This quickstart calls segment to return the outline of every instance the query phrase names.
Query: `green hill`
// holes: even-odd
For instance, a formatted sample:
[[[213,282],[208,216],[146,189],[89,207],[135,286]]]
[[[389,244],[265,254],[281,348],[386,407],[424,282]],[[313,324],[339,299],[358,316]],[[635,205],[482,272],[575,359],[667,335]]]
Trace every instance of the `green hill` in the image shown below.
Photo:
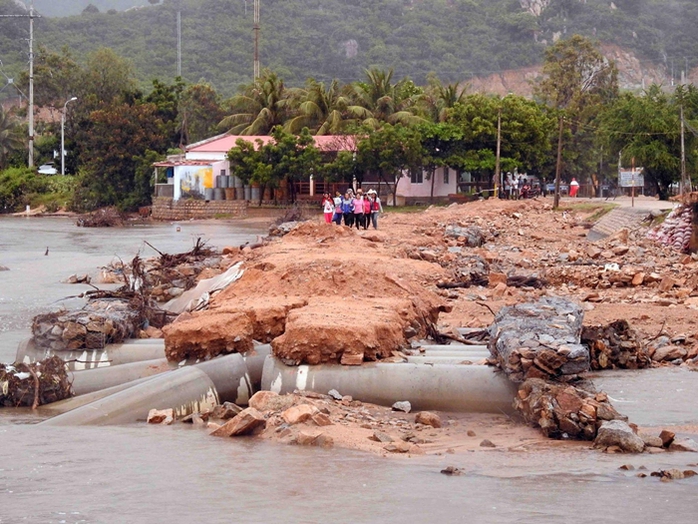
[[[308,76],[323,80],[337,78],[345,82],[359,79],[367,66],[394,68],[398,77],[407,75],[422,84],[431,72],[446,81],[459,81],[490,73],[539,63],[546,46],[556,38],[578,33],[633,50],[643,59],[679,69],[698,66],[698,2],[690,0],[562,0],[261,0],[261,66],[272,68],[291,85],[301,84]],[[141,3],[148,7],[127,12],[88,14],[58,18],[45,17],[36,21],[36,43],[56,50],[66,45],[77,59],[102,46],[110,47],[133,62],[136,75],[144,86],[154,77],[169,81],[176,75],[176,0],[153,5],[135,0],[93,0],[99,8]],[[252,70],[252,0],[181,0],[184,79],[194,82],[204,78],[223,94],[232,94],[241,83],[250,81]],[[26,19],[0,19],[0,58],[5,72],[15,75],[26,66]],[[81,1],[36,0],[50,15],[62,4],[83,6]],[[0,0],[0,13],[17,11],[13,0]],[[548,6],[536,17],[536,6]]]

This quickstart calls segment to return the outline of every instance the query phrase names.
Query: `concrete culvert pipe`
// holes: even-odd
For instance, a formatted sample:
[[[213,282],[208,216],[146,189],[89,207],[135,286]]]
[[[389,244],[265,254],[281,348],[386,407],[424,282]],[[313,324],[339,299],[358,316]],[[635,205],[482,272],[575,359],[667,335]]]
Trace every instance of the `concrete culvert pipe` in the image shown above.
[[[133,362],[116,366],[112,366],[71,372],[69,376],[72,382],[73,393],[77,396],[108,388],[165,372],[177,369],[177,364],[169,363],[166,358],[138,362]]]
[[[217,404],[228,401],[246,405],[252,393],[247,368],[242,356],[238,354],[231,354],[192,366],[185,367],[158,375],[137,383],[130,387],[57,416],[41,423],[47,425],[115,425],[133,423],[146,420],[149,410],[153,408],[162,409],[173,408],[178,418],[195,412],[210,409]]]
[[[517,388],[503,375],[490,367],[479,365],[429,365],[413,363],[370,363],[359,366],[323,365],[290,367],[270,355],[265,362],[262,383],[263,389],[281,393],[290,393],[297,389],[326,394],[329,390],[333,389],[362,401],[388,406],[397,401],[409,400],[414,410],[435,410],[461,412],[513,413],[513,401]]]
[[[53,351],[49,349],[37,348],[32,339],[27,339],[19,344],[15,361],[29,363],[43,359],[56,354],[65,361],[69,370],[77,371],[81,370],[115,366],[135,362],[165,358],[165,348],[163,339],[136,339],[117,344],[109,344],[101,349],[85,349],[70,351]]]

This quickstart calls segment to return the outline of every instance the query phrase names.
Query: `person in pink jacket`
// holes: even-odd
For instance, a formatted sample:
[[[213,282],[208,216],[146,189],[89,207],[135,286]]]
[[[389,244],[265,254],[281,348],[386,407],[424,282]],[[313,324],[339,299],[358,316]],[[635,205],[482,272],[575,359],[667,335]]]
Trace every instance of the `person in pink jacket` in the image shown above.
[[[371,201],[368,195],[363,197],[363,207],[364,211],[363,220],[363,226],[364,230],[368,229],[370,221],[371,213]]]
[[[354,209],[354,224],[358,230],[363,225],[364,211],[364,198],[362,192],[358,192],[353,201]]]

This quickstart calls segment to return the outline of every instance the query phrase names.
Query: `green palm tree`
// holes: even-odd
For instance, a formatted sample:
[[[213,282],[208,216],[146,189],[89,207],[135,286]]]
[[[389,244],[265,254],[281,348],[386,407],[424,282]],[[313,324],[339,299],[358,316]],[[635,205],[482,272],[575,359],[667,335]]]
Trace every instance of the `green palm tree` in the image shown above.
[[[433,122],[445,122],[448,116],[449,110],[453,108],[456,104],[463,103],[467,95],[468,85],[461,89],[458,84],[448,84],[444,86],[438,79],[434,79],[430,84],[425,93],[417,103],[420,113]]]
[[[269,133],[275,126],[283,124],[288,117],[293,91],[285,88],[284,83],[275,73],[265,70],[260,78],[256,79],[252,84],[243,89],[242,94],[236,95],[228,102],[232,110],[231,114],[223,119],[219,124],[219,128],[223,129],[232,134],[249,135],[264,135]]]
[[[24,143],[20,133],[19,125],[16,119],[0,105],[0,169],[6,169],[9,158],[14,152],[24,148]]]
[[[334,80],[327,86],[322,82],[318,82],[313,79],[309,79],[306,88],[296,93],[298,102],[297,115],[287,121],[284,127],[288,131],[297,135],[305,126],[317,135],[341,134],[350,121],[347,110],[350,105],[350,99],[343,94],[338,81]]]
[[[377,69],[368,69],[366,73],[366,81],[354,83],[352,91],[354,104],[348,108],[349,114],[354,118],[371,127],[378,128],[383,121],[392,124],[401,123],[405,125],[412,125],[426,121],[422,117],[415,115],[416,105],[420,92],[409,79],[403,79],[394,84],[392,82],[393,70],[386,71]]]

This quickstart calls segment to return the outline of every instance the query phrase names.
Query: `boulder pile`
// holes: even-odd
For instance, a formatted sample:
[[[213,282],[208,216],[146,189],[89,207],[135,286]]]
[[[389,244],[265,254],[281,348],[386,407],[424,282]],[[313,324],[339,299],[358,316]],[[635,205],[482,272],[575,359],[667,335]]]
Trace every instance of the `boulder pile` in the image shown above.
[[[497,314],[493,323],[489,329],[490,335],[489,350],[498,365],[514,383],[521,383],[530,378],[562,379],[569,380],[590,369],[590,360],[588,348],[580,343],[583,315],[582,307],[573,302],[559,297],[546,297],[537,302],[521,304],[502,308]]]
[[[141,311],[133,306],[130,300],[117,298],[106,298],[91,301],[81,310],[63,313],[54,313],[42,314],[35,317],[32,324],[32,332],[36,346],[55,351],[85,349],[99,349],[110,343],[118,343],[127,338],[135,337],[140,329],[143,318]]]
[[[613,369],[641,369],[651,366],[651,358],[643,344],[638,333],[624,320],[619,320],[606,325],[583,326],[581,334],[581,342],[589,347],[591,359],[591,366],[592,370]]]
[[[584,440],[594,440],[600,427],[605,421],[618,420],[627,420],[627,418],[618,413],[609,402],[606,393],[591,393],[583,389],[567,384],[559,384],[539,379],[529,379],[521,385],[515,400],[515,408],[522,413],[526,421],[539,427],[546,437],[557,439],[566,438]]]

